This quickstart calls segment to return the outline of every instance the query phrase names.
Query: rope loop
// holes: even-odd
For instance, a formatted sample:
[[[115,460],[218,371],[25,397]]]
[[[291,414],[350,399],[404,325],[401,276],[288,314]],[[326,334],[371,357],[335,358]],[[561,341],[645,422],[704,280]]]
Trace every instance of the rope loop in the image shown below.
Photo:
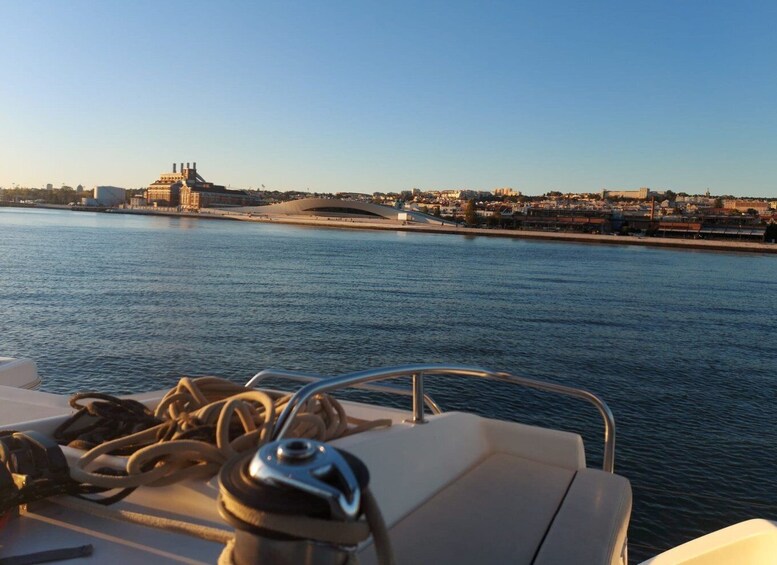
[[[291,394],[258,389],[249,389],[219,377],[182,377],[176,386],[166,393],[153,411],[137,401],[94,392],[79,393],[70,398],[70,405],[79,410],[59,426],[53,435],[59,443],[86,450],[71,470],[72,479],[102,488],[130,488],[140,486],[164,486],[187,478],[206,478],[215,474],[226,460],[250,449],[256,449],[268,441],[277,418],[291,398]],[[318,395],[307,401],[296,417],[289,436],[328,441],[369,429],[391,425],[391,419],[368,421],[348,417],[340,402],[328,395]],[[122,476],[93,469],[95,460],[103,455],[116,455],[126,457]],[[93,401],[83,405],[78,402],[86,399]]]

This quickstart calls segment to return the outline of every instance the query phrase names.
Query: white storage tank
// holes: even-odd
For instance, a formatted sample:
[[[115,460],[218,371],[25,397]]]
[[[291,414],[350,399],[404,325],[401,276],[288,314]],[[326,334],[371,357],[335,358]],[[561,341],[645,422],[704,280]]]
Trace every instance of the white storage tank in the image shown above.
[[[116,206],[125,202],[125,189],[123,188],[111,186],[96,186],[94,189],[94,198],[97,202],[99,206]]]

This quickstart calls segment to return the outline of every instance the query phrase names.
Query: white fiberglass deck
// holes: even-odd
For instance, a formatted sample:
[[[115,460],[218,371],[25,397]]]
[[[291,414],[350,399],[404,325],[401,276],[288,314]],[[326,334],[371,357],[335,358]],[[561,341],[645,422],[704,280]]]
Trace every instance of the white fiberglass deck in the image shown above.
[[[582,441],[578,435],[510,423],[493,421],[462,413],[449,413],[430,417],[425,425],[405,423],[408,412],[346,403],[348,413],[363,418],[392,417],[394,426],[336,440],[336,445],[360,457],[370,469],[372,489],[389,527],[397,563],[450,563],[499,562],[547,564],[565,562],[620,563],[631,505],[631,491],[626,479],[598,470],[586,469]],[[0,556],[8,556],[91,543],[95,551],[89,562],[140,563],[156,562],[215,563],[224,545],[183,535],[91,515],[52,502],[38,502],[0,531]],[[207,482],[188,481],[161,488],[142,487],[113,507],[231,530],[218,514],[216,502],[217,488],[215,477]],[[28,405],[26,427],[49,433],[63,417],[52,417],[51,412],[70,413],[64,397],[32,392],[21,399]],[[3,386],[0,397],[3,407],[20,398]],[[372,563],[375,557],[368,544],[359,551],[362,563]],[[34,410],[40,410],[38,422],[30,421]],[[2,427],[20,429],[6,422]]]

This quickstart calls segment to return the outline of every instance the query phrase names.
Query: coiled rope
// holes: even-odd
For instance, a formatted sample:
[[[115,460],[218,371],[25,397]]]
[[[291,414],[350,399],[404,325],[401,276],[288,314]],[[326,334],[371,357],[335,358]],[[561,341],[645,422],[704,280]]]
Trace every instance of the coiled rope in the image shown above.
[[[79,410],[54,432],[55,439],[70,446],[88,450],[70,468],[71,477],[76,481],[108,489],[167,485],[186,479],[205,479],[214,475],[228,459],[250,449],[255,449],[268,442],[276,419],[291,398],[291,394],[247,388],[224,379],[215,377],[183,378],[162,399],[153,412],[137,401],[93,393],[82,393],[71,397],[71,406]],[[363,420],[348,416],[340,403],[331,396],[323,394],[312,398],[301,408],[287,437],[302,437],[326,442],[373,428],[391,425],[391,419]],[[96,459],[105,454],[126,456],[124,473],[119,477],[104,469],[93,469]],[[96,399],[87,406],[78,403],[87,398]]]

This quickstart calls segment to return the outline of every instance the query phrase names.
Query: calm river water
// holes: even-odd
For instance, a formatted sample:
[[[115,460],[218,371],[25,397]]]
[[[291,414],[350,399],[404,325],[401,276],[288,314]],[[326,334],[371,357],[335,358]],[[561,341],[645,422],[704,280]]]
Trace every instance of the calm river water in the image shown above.
[[[0,354],[35,358],[47,391],[68,392],[90,389],[119,393],[171,386],[181,374],[216,374],[241,382],[266,366],[330,374],[413,361],[475,364],[588,389],[604,397],[615,414],[617,430],[616,470],[631,479],[635,498],[630,538],[632,560],[750,516],[777,518],[777,388],[774,317],[777,312],[777,257],[544,242],[461,236],[318,229],[224,221],[0,208]],[[597,413],[586,405],[488,383],[428,382],[427,387],[442,406],[580,431],[585,438],[590,464],[601,464],[601,425]]]

